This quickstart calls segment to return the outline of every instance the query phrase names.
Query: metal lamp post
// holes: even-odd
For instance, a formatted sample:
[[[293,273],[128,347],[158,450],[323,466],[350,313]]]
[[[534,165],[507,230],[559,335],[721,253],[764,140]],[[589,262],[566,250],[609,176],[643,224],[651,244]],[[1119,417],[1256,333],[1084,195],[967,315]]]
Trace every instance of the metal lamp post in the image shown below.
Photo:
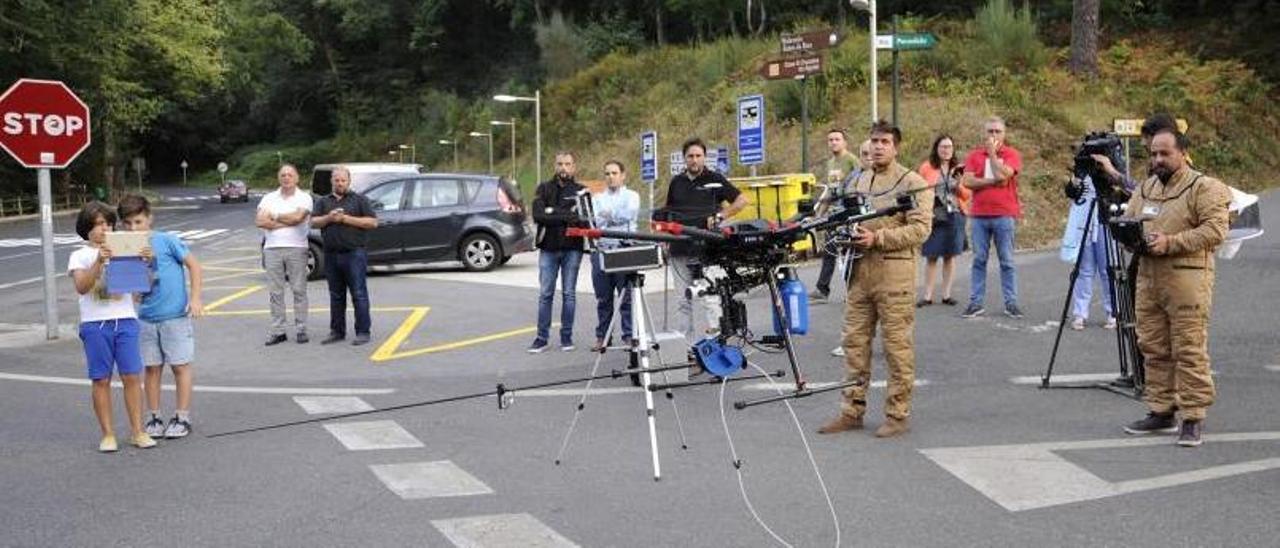
[[[515,118],[512,118],[508,121],[490,121],[490,126],[511,126],[511,180],[514,184],[517,182],[516,175],[516,141],[515,137],[516,131],[516,123]]]
[[[870,50],[869,54],[870,66],[869,76],[870,94],[870,111],[872,124],[878,121],[877,72],[877,19],[876,0],[850,0],[850,5],[855,9],[868,11],[869,15],[869,32]]]
[[[493,166],[494,162],[493,149],[493,137],[492,133],[484,133],[476,131],[471,131],[468,136],[479,138],[486,138],[488,147],[488,173],[492,175],[494,170]]]
[[[453,168],[455,172],[459,172],[458,155],[458,142],[455,140],[442,139],[438,141],[438,144],[446,146],[453,146]]]
[[[520,101],[529,102],[533,102],[535,107],[535,165],[537,172],[535,176],[535,181],[543,175],[542,168],[541,140],[540,123],[540,90],[535,90],[534,97],[527,97],[508,95],[497,95],[492,98],[500,102],[515,102]]]
[[[411,143],[409,144],[399,144],[397,148],[401,150],[409,149],[411,153],[411,159],[410,163],[416,163],[416,143]],[[401,162],[402,160],[402,154],[401,156]]]

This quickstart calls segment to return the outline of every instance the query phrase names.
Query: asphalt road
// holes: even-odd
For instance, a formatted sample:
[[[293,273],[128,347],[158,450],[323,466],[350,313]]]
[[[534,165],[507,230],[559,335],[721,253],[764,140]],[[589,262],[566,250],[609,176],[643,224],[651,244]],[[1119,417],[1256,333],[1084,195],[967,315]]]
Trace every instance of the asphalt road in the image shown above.
[[[609,390],[589,396],[560,465],[553,464],[580,397],[581,384],[515,393],[514,405],[504,411],[489,397],[211,439],[210,434],[326,416],[323,409],[385,409],[434,399],[585,376],[596,356],[587,352],[595,307],[586,278],[580,279],[575,352],[526,355],[536,308],[534,254],[522,255],[494,273],[468,274],[451,265],[404,268],[371,276],[374,342],[366,347],[305,345],[261,346],[268,322],[251,206],[198,199],[201,192],[163,189],[173,199],[157,212],[159,227],[196,235],[191,248],[206,265],[208,317],[197,321],[195,435],[144,451],[125,446],[115,455],[99,455],[79,342],[73,336],[44,343],[40,286],[38,247],[0,247],[0,486],[7,499],[0,512],[0,546],[776,546],[742,501],[721,418],[720,386],[675,390],[681,428],[663,394],[654,401],[663,481],[654,482],[643,399],[621,379],[595,382]],[[819,437],[812,431],[838,410],[834,393],[798,400],[793,406],[836,509],[841,546],[1274,546],[1276,505],[1280,497],[1280,352],[1276,339],[1280,225],[1272,215],[1266,235],[1245,245],[1236,260],[1219,262],[1210,344],[1220,401],[1209,411],[1207,444],[1197,449],[1176,448],[1170,438],[1130,439],[1119,428],[1145,412],[1138,402],[1103,390],[1042,390],[1018,377],[1038,377],[1047,364],[1069,269],[1051,252],[1019,253],[1020,292],[1027,318],[959,319],[959,309],[935,304],[917,314],[917,388],[911,433],[900,439],[876,440],[868,432]],[[774,404],[725,412],[752,507],[778,535],[795,546],[835,546],[836,528],[787,407]],[[1057,374],[1109,376],[1118,369],[1113,333],[1095,326],[1064,334]],[[836,381],[843,364],[826,353],[839,342],[839,301],[811,308],[813,332],[799,339],[798,356],[811,383]],[[309,285],[312,336],[327,329],[327,292],[322,282]],[[729,385],[724,402],[767,395],[767,387],[751,381]],[[36,237],[35,223],[0,224],[0,242]],[[64,324],[76,319],[73,291],[59,279],[59,308]],[[746,299],[756,324],[768,326],[763,296]],[[884,390],[872,388],[870,428],[879,424]],[[967,256],[960,263],[955,296],[968,293]],[[777,355],[754,355],[752,359],[769,370],[786,367]],[[599,370],[624,367],[625,358],[609,352]],[[71,217],[59,217],[56,233],[73,233]],[[647,297],[661,324],[661,293]],[[1280,198],[1266,195],[1262,209],[1276,211]],[[59,269],[73,245],[59,247]],[[883,364],[877,356],[874,378],[883,379]],[[801,271],[811,281],[816,264]]]

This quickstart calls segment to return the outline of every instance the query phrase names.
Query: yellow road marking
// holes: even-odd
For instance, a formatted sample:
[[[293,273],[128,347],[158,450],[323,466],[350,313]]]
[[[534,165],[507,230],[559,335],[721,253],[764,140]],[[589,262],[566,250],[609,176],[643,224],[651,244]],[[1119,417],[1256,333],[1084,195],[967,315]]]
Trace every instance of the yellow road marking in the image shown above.
[[[254,269],[230,267],[214,266],[203,266],[203,270],[225,271],[230,272],[244,272],[253,273],[266,272],[260,268],[254,268]]]
[[[206,314],[209,316],[239,316],[262,315],[270,315],[270,309],[238,309],[236,310],[222,310]],[[410,312],[424,307],[409,307],[371,307],[370,312]],[[327,307],[308,307],[308,312],[328,312],[331,310]]]
[[[213,311],[219,307],[220,307],[259,290],[264,286],[258,285],[254,285],[219,299],[208,305],[205,308],[206,313]]]
[[[219,281],[228,279],[237,278],[248,276],[252,275],[252,273],[246,272],[236,273],[205,278],[204,279],[205,282]]]
[[[237,257],[226,258],[206,261],[202,261],[202,265],[206,266],[209,265],[215,265],[229,263],[251,259],[261,260],[261,254],[257,254],[253,255],[248,255]]]

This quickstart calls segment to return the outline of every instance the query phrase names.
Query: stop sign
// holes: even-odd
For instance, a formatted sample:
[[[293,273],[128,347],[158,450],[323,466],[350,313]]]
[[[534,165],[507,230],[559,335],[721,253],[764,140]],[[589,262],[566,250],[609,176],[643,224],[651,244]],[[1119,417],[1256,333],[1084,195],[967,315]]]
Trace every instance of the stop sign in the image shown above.
[[[16,161],[29,168],[64,168],[90,145],[90,115],[88,107],[62,82],[42,80],[20,79],[0,96],[0,144]]]

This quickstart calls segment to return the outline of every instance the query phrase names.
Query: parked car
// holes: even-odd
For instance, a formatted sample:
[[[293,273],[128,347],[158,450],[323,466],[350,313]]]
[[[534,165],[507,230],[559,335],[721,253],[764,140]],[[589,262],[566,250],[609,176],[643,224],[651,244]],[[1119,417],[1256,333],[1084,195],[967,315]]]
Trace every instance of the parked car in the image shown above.
[[[436,173],[416,174],[370,173],[352,183],[352,189],[368,198],[377,213],[380,225],[369,234],[367,251],[369,264],[420,263],[459,261],[468,271],[488,271],[509,261],[513,255],[533,249],[533,232],[518,187],[504,178],[489,175]],[[309,239],[308,279],[319,279],[324,277],[323,242],[319,230],[312,230]]]
[[[226,180],[218,188],[220,203],[226,203],[234,201],[247,203],[250,199],[246,182],[242,180]]]
[[[392,163],[348,163],[344,164],[318,164],[313,169],[310,187],[311,192],[318,197],[332,193],[331,176],[333,168],[339,165],[345,166],[350,171],[352,187],[357,189],[364,188],[369,188],[372,182],[383,179],[391,175],[419,174],[422,170],[422,166],[418,164]]]

